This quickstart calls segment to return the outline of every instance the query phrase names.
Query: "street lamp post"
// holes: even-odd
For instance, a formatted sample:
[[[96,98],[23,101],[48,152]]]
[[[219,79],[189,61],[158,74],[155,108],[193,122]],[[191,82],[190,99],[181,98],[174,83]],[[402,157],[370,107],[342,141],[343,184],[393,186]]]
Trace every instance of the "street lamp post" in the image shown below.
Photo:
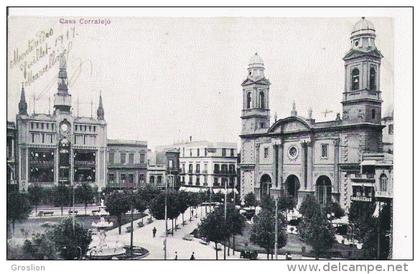
[[[165,232],[164,249],[164,260],[168,259],[167,258],[167,245],[168,229],[168,225],[167,218],[168,214],[167,203],[167,198],[168,184],[169,176],[167,180],[165,180],[165,217]]]
[[[131,217],[130,230],[130,254],[132,257],[133,253],[133,233],[134,227],[133,225],[134,217],[133,213],[134,209],[134,191],[132,187],[130,196],[131,194],[130,212]]]
[[[225,189],[224,202],[224,217],[225,227],[226,229],[227,217],[227,181],[225,181],[225,187],[224,185]],[[225,238],[224,251],[224,260],[226,260],[226,240]]]
[[[274,246],[275,258],[277,261],[278,257],[278,250],[277,252],[278,245],[278,196],[275,200],[275,242]]]

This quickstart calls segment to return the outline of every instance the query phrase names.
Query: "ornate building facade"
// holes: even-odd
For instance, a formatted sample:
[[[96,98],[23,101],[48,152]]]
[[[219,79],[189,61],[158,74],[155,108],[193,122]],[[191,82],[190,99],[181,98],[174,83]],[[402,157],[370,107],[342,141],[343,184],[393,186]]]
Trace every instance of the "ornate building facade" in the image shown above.
[[[248,192],[254,192],[258,198],[266,194],[274,196],[285,195],[293,197],[299,205],[306,194],[314,194],[322,205],[330,201],[338,201],[343,208],[348,209],[353,195],[351,176],[360,173],[360,165],[365,153],[382,153],[382,138],[381,107],[380,70],[382,55],[375,44],[376,33],[373,24],[364,17],[354,25],[350,38],[351,47],[344,57],[345,82],[342,103],[342,113],[337,115],[335,120],[323,122],[315,122],[310,109],[306,117],[299,116],[294,104],[290,116],[270,123],[270,81],[266,78],[263,60],[258,54],[254,55],[249,62],[247,79],[242,83],[243,99],[241,141],[241,160],[240,165],[241,191],[242,199]]]
[[[59,70],[57,92],[54,96],[54,110],[52,114],[36,113],[29,114],[25,96],[25,91],[23,86],[19,105],[19,112],[16,117],[16,129],[17,133],[16,140],[16,159],[18,166],[16,170],[20,191],[26,191],[30,185],[50,186],[60,184],[68,185],[82,183],[89,183],[103,189],[106,183],[106,168],[107,124],[105,120],[101,96],[97,112],[97,118],[87,117],[78,117],[72,113],[71,95],[68,88],[66,59],[61,55]]]

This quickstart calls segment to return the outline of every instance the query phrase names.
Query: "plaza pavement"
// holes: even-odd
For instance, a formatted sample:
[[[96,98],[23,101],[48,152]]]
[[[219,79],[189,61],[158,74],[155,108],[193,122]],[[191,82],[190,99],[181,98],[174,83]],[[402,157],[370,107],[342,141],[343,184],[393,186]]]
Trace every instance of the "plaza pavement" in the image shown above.
[[[167,242],[167,260],[173,260],[175,256],[175,250],[178,254],[178,260],[188,260],[194,251],[196,259],[208,259],[215,260],[216,254],[213,242],[208,245],[201,244],[199,239],[193,238],[190,242],[181,238],[192,232],[200,224],[200,219],[205,217],[205,207],[198,207],[195,211],[197,218],[193,217],[191,222],[189,221],[190,213],[188,209],[184,215],[186,225],[182,227],[182,215],[178,217],[177,222],[179,229],[175,231],[174,235],[168,235]],[[139,228],[137,226],[138,219],[134,221],[133,242],[135,246],[140,246],[146,248],[151,253],[144,259],[157,259],[162,260],[164,257],[163,243],[165,238],[165,220],[155,220],[150,224],[146,224],[146,217],[144,218],[145,227]],[[111,244],[118,242],[124,245],[130,245],[130,233],[125,229],[131,225],[129,223],[122,226],[121,231],[121,235],[118,234],[118,227],[107,232],[106,242]],[[236,251],[234,256],[230,249],[230,256],[227,256],[227,259],[239,259],[240,252]],[[217,245],[221,249],[219,252],[219,260],[223,260],[223,245]],[[95,234],[91,246],[96,245],[99,236]],[[154,239],[152,230],[155,226],[157,230],[156,236]],[[259,254],[259,258],[265,259],[266,254]],[[168,219],[168,228],[171,229],[171,221]],[[284,256],[279,256],[279,259],[284,259]]]

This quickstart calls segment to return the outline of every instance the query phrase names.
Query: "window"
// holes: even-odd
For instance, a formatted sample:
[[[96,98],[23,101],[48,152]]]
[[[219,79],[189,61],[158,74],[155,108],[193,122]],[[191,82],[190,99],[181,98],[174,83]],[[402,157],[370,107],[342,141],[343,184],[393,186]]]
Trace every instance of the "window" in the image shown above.
[[[233,157],[234,157],[234,149],[231,149],[230,152],[230,156]]]
[[[201,149],[197,148],[197,157],[201,156],[200,155],[200,150]]]
[[[114,164],[114,152],[109,152],[109,162],[110,164]]]
[[[263,91],[261,91],[259,95],[260,99],[260,108],[264,109],[265,107],[265,96]]]
[[[374,109],[371,110],[371,115],[372,119],[375,119],[376,117],[376,110]]]
[[[192,176],[189,176],[188,184],[191,185],[192,185]]]
[[[263,122],[260,123],[260,128],[264,128],[265,127],[265,123]]]
[[[200,184],[200,176],[196,176],[196,185],[199,186]]]
[[[34,143],[35,141],[35,134],[33,133],[31,133],[31,142]]]
[[[213,186],[219,186],[218,179],[217,177],[214,178],[214,182]]]
[[[85,146],[86,142],[86,135],[83,135],[83,143]]]
[[[372,66],[370,69],[370,73],[369,84],[370,90],[376,90],[376,72],[375,67]]]
[[[264,158],[268,158],[269,151],[268,147],[265,147],[264,150]]]
[[[208,169],[208,164],[206,163],[205,162],[204,167],[203,173],[207,173]]]
[[[34,129],[34,123],[32,121],[31,125],[31,129]]]
[[[109,184],[113,185],[115,182],[115,174],[109,173],[108,176],[108,184]]]
[[[154,178],[155,180],[154,176],[150,176],[149,182],[150,184],[154,184]]]
[[[157,177],[157,184],[162,184],[162,176],[160,175],[158,176]]]
[[[140,163],[144,163],[145,161],[145,154],[144,153],[140,153]]]
[[[124,153],[120,153],[120,162],[121,164],[125,164],[126,160],[126,154]]]
[[[189,149],[189,152],[191,158],[192,156],[192,149]]]
[[[214,172],[215,174],[219,173],[219,164],[215,164],[214,167]]]
[[[139,182],[137,182],[141,185],[144,184],[144,183],[145,179],[144,181],[145,175],[143,174],[139,174]]]
[[[134,164],[134,155],[135,154],[131,153],[129,155],[129,164]]]
[[[206,157],[208,153],[208,149],[206,148],[205,148],[205,155]]]
[[[383,173],[380,177],[380,191],[382,192],[386,192],[387,190],[388,179],[386,175],[384,174]]]
[[[171,159],[168,160],[168,165],[169,169],[172,169],[174,167],[173,162],[173,160]]]
[[[51,133],[50,138],[50,142],[52,145],[53,141],[53,135]]]
[[[226,150],[224,147],[222,150],[222,156],[225,157],[226,157]]]
[[[393,135],[393,124],[389,124],[388,127],[388,133],[389,135]]]
[[[196,173],[200,173],[200,164],[196,164]]]
[[[185,173],[185,164],[183,162],[182,167],[182,173]]]
[[[44,129],[44,123],[41,123],[41,129]]]
[[[328,144],[322,144],[321,147],[321,158],[328,158]]]
[[[246,103],[247,109],[249,109],[251,108],[252,99],[251,98],[251,92],[248,92],[247,95],[247,105]]]
[[[204,181],[203,185],[206,186],[208,185],[208,181],[206,180],[208,180],[207,176],[204,176]]]
[[[359,69],[355,68],[356,69],[353,69],[351,74],[352,84],[351,89],[354,90],[358,90],[359,88]]]
[[[192,173],[193,171],[193,164],[189,164],[189,173]]]
[[[45,134],[43,133],[41,134],[42,138],[42,143],[45,143]]]

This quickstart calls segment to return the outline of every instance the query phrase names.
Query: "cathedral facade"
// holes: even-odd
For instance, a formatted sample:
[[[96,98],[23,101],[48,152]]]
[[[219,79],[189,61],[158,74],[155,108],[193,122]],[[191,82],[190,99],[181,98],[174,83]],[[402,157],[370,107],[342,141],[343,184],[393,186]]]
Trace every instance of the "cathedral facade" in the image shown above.
[[[363,18],[354,25],[350,36],[351,47],[344,57],[345,85],[342,102],[342,113],[337,115],[334,121],[316,122],[310,110],[307,117],[299,116],[294,105],[290,116],[270,122],[270,82],[265,75],[265,68],[262,58],[256,53],[249,62],[247,79],[242,83],[243,93],[243,107],[241,115],[242,126],[241,135],[241,160],[240,165],[241,191],[242,199],[247,193],[254,192],[259,199],[264,195],[293,197],[299,205],[307,194],[313,194],[322,205],[331,201],[338,202],[345,209],[349,208],[353,195],[351,178],[360,172],[364,153],[382,153],[381,97],[380,80],[380,70],[382,55],[375,45],[375,28],[371,22]]]

